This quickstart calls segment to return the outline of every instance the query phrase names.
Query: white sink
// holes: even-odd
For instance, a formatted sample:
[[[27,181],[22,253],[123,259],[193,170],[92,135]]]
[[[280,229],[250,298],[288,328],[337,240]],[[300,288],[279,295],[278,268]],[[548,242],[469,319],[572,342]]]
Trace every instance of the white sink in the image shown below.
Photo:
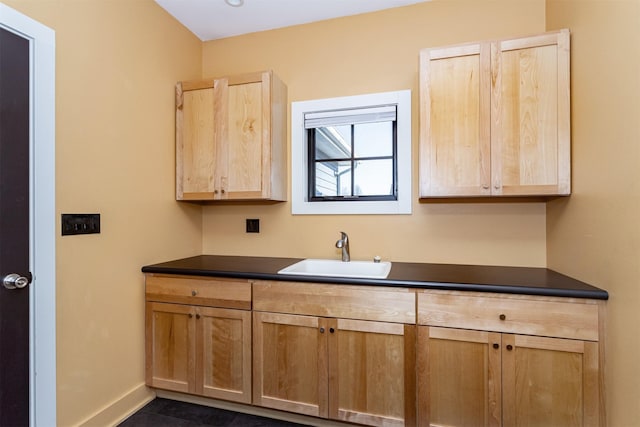
[[[356,261],[344,262],[339,260],[317,259],[304,259],[277,272],[280,274],[318,276],[347,277],[354,278],[368,278],[383,279],[387,277],[391,268],[391,262]]]

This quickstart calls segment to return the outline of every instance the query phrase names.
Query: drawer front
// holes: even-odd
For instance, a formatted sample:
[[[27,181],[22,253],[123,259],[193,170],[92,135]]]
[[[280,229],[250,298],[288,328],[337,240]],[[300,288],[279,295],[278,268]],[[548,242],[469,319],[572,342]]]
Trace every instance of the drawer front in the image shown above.
[[[547,298],[525,297],[506,295],[489,296],[452,294],[435,292],[420,292],[418,296],[418,323],[424,325],[510,333],[598,341],[598,305],[590,300],[574,300]]]
[[[415,309],[415,291],[408,289],[387,288],[372,286],[361,286],[292,282],[264,281],[255,281],[253,285],[253,310],[261,311],[353,319],[414,324],[416,320]]]
[[[176,276],[152,274],[146,274],[146,300],[153,301],[219,307],[251,310],[251,284],[248,280],[238,279],[230,279],[190,276]]]

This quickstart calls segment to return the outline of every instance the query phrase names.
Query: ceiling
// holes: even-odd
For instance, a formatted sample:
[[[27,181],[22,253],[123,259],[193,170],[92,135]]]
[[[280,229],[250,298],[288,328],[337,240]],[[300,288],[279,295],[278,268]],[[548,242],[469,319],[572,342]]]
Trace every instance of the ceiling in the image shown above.
[[[211,40],[255,32],[364,13],[419,3],[430,0],[244,0],[244,4],[239,7],[231,7],[223,0],[154,0],[162,7],[203,41]]]

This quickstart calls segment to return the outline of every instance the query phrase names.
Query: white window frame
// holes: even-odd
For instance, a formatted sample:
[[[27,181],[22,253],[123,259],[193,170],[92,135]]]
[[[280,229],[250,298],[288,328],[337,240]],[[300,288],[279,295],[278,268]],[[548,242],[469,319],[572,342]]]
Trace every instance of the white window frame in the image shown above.
[[[389,92],[294,102],[292,102],[291,113],[292,128],[291,132],[292,214],[301,215],[377,214],[412,214],[412,191],[411,180],[412,174],[411,145],[411,90]],[[305,114],[309,113],[345,109],[365,108],[383,105],[397,105],[397,180],[398,190],[397,201],[332,201],[310,202],[307,195],[308,173],[307,133],[304,123]]]

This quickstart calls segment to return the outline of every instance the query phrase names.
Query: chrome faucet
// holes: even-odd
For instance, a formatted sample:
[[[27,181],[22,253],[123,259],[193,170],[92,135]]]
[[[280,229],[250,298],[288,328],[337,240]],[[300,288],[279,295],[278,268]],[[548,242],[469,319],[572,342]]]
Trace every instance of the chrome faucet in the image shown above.
[[[350,257],[349,246],[348,236],[345,232],[341,232],[341,239],[336,242],[336,247],[342,249],[342,261],[344,262],[348,262],[350,261]]]

